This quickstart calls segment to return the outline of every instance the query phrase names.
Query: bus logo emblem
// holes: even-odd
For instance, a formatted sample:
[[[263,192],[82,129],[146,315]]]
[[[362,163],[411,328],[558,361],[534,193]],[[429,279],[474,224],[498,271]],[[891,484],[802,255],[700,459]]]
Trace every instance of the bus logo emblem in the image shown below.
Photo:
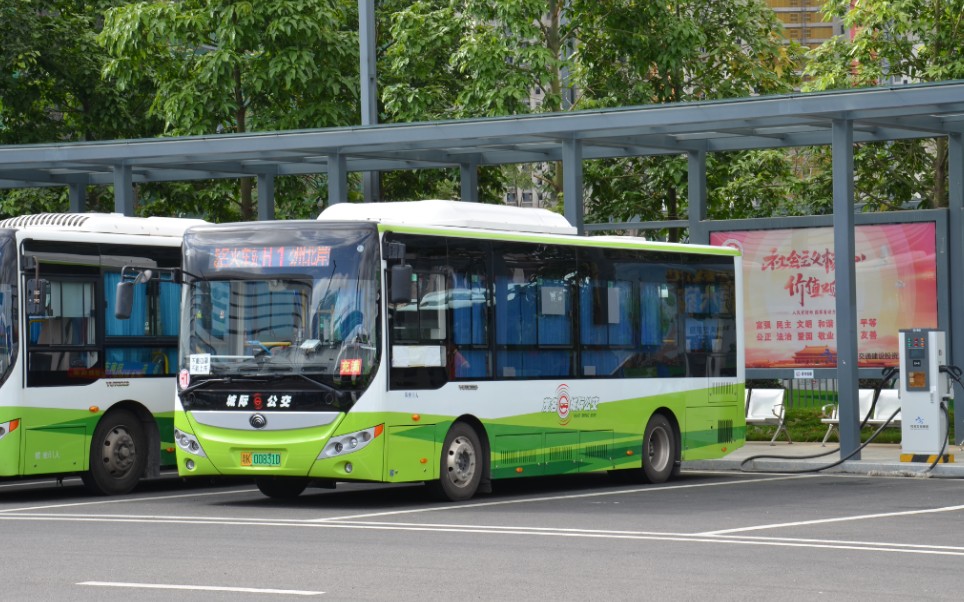
[[[262,414],[258,413],[252,415],[249,419],[249,423],[253,428],[258,429],[264,428],[267,424],[266,417]]]
[[[570,396],[567,385],[563,384],[558,387],[556,392],[557,404],[557,414],[560,420],[560,424],[564,425],[568,424],[570,417]]]

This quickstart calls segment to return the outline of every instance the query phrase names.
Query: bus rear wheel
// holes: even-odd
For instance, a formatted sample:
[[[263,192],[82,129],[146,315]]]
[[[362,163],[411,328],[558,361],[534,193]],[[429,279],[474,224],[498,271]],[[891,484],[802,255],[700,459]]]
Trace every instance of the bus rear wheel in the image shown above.
[[[256,479],[256,484],[259,489],[265,496],[276,499],[293,499],[298,497],[306,488],[308,483],[308,479],[295,477],[262,477]]]
[[[662,483],[666,481],[673,475],[676,462],[678,445],[675,430],[668,419],[662,414],[654,414],[650,419],[645,429],[643,441],[643,478],[650,483]]]
[[[81,476],[87,490],[100,495],[116,495],[128,493],[136,486],[145,469],[147,459],[146,438],[143,427],[137,417],[128,410],[119,409],[108,412],[100,421],[94,431],[91,443],[88,471]]]
[[[440,460],[439,480],[434,484],[437,496],[452,501],[463,501],[472,498],[478,490],[482,477],[484,462],[482,456],[482,448],[477,432],[466,423],[460,422],[454,424],[449,431],[443,444]]]

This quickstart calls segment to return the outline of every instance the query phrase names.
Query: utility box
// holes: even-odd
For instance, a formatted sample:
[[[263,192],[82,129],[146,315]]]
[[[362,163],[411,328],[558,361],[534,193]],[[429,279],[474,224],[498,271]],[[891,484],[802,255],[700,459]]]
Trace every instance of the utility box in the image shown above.
[[[948,428],[947,414],[942,407],[946,408],[949,400],[953,398],[953,390],[948,375],[940,369],[947,364],[946,339],[944,331],[925,329],[899,330],[899,343],[900,381],[899,394],[901,406],[902,453],[901,462],[953,462],[953,457],[945,453],[940,459],[936,458],[945,447]]]

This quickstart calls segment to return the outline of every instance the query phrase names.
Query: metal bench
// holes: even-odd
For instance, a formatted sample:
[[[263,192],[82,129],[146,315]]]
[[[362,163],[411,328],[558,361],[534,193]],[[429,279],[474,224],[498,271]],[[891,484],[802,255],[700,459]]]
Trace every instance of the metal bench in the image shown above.
[[[784,401],[786,392],[784,389],[764,389],[748,388],[745,395],[746,403],[746,425],[767,426],[776,426],[777,428],[769,445],[774,445],[781,431],[787,436],[788,444],[793,444],[785,425],[785,405]]]
[[[874,402],[875,389],[859,389],[858,394],[858,417],[862,424],[877,427],[884,425],[893,413],[900,408],[898,389],[881,389],[876,404]],[[823,418],[820,423],[827,424],[828,428],[821,444],[824,447],[834,428],[839,428],[839,404],[829,404],[822,407]],[[900,412],[894,418],[887,427],[901,427]]]

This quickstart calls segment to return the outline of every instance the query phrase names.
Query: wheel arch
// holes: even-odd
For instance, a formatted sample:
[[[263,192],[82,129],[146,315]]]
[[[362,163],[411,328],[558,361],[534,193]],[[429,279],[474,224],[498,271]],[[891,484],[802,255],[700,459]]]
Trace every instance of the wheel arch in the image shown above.
[[[132,399],[126,399],[113,404],[102,414],[93,428],[113,412],[120,410],[125,410],[131,412],[142,426],[146,438],[147,452],[147,460],[142,478],[156,477],[160,475],[161,459],[160,455],[161,441],[158,423],[154,416],[142,403]]]

